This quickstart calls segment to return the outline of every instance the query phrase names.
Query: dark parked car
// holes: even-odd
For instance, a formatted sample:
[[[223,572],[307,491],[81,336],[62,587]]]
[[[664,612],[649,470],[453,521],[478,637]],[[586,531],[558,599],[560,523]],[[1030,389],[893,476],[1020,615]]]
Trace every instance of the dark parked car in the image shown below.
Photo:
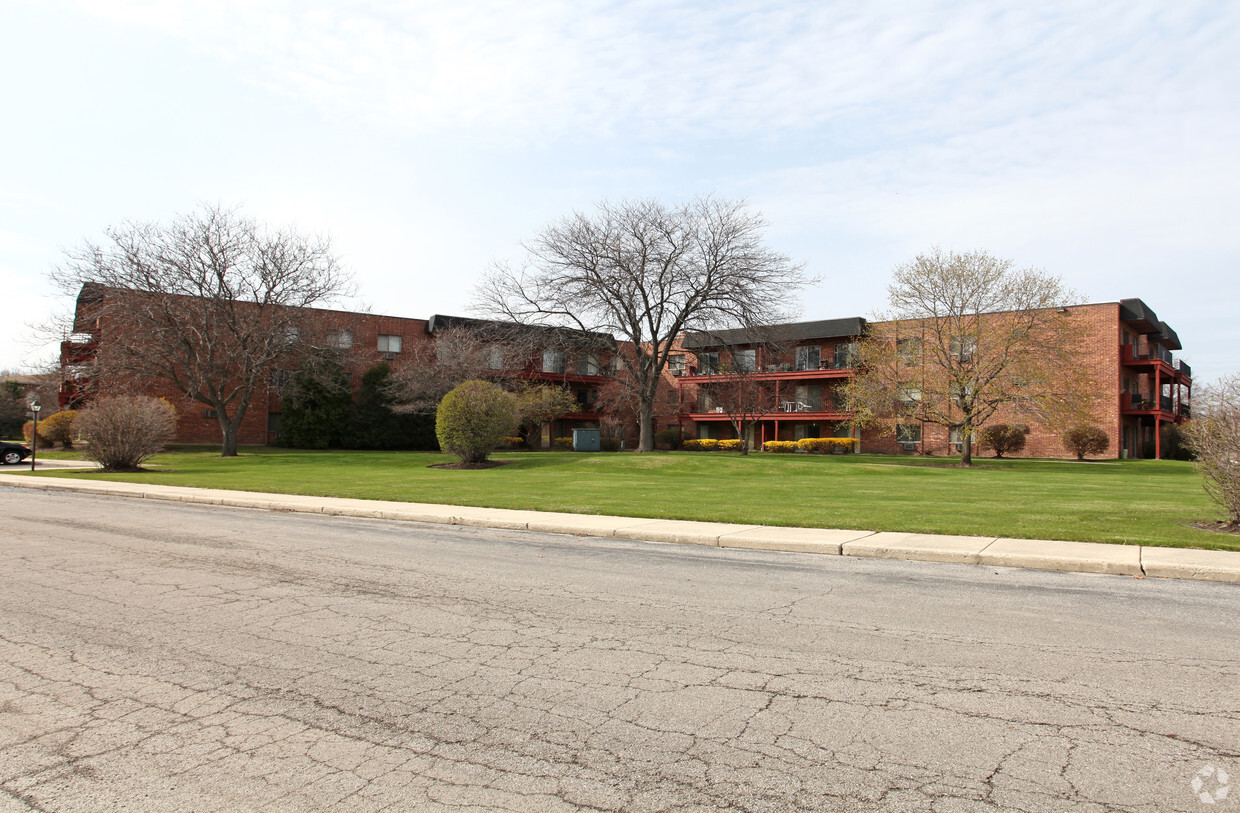
[[[32,454],[29,446],[23,443],[0,441],[0,463],[7,465],[14,465],[20,463]]]

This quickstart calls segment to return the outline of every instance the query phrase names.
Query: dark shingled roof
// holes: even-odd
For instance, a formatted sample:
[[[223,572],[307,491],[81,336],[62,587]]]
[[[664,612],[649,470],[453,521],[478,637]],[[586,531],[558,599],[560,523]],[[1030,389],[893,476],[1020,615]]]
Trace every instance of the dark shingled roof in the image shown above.
[[[491,331],[500,334],[509,331],[529,332],[548,335],[559,341],[567,340],[577,344],[596,344],[608,347],[615,347],[615,338],[608,333],[583,331],[570,328],[534,325],[522,325],[517,323],[440,314],[434,314],[427,320],[426,333],[432,334],[439,330],[451,328],[465,328],[485,333]]]
[[[1120,317],[1122,321],[1130,323],[1139,333],[1146,334],[1157,333],[1161,334],[1162,330],[1161,324],[1156,315],[1142,300],[1134,298],[1120,300]]]
[[[820,339],[847,338],[861,335],[865,329],[866,321],[861,316],[837,319],[782,324],[761,328],[742,328],[713,331],[698,331],[686,333],[682,341],[682,347],[689,350],[717,346],[725,346],[764,342],[791,343]]]
[[[1159,322],[1163,342],[1170,350],[1182,350],[1182,346],[1175,331],[1165,322]]]

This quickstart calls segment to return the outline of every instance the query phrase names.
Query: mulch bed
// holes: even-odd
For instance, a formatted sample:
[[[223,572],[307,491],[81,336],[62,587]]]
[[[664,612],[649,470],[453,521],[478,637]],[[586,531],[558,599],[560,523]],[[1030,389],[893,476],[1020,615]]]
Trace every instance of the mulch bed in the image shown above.
[[[1193,527],[1203,530],[1223,533],[1227,533],[1235,535],[1240,535],[1240,524],[1225,522],[1198,522],[1193,524]]]
[[[451,463],[433,464],[427,467],[435,469],[472,470],[489,469],[507,465],[508,461],[489,460],[481,463],[465,463],[459,462]]]

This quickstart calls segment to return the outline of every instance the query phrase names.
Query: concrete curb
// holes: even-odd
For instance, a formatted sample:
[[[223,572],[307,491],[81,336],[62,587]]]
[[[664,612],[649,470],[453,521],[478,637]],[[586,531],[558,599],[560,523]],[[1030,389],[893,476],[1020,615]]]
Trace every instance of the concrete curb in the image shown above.
[[[1240,584],[1240,552],[1060,541],[765,526],[593,515],[307,496],[141,484],[11,476],[18,472],[0,472],[0,483],[16,487],[280,511],[517,530],[742,549],[957,563],[1060,571],[1213,581]]]

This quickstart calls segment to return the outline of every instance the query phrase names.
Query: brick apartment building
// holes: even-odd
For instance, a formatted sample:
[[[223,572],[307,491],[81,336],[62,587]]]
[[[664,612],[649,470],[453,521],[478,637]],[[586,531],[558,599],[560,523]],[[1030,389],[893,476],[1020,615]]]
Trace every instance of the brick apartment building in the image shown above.
[[[336,351],[350,383],[356,388],[366,370],[383,361],[397,369],[417,352],[433,355],[440,336],[455,338],[454,330],[466,329],[482,332],[498,323],[441,314],[422,319],[325,309],[306,309],[322,344]],[[616,345],[609,335],[586,334],[577,342],[572,341],[572,331],[549,331],[544,345],[539,343],[540,329],[529,329],[519,347],[530,357],[506,360],[503,372],[531,381],[563,387],[571,392],[580,407],[543,427],[542,446],[550,446],[554,437],[570,436],[573,427],[599,425],[598,392],[610,379],[609,374],[615,363]],[[77,339],[61,342],[60,357],[62,372],[59,399],[61,409],[79,406],[94,392],[107,392],[108,385],[89,376],[90,364],[111,332],[123,327],[105,324],[107,309],[99,307],[104,290],[84,288],[76,303],[74,329]],[[282,409],[281,386],[293,374],[293,369],[275,369],[258,388],[239,429],[238,442],[245,445],[275,444],[279,438]],[[147,386],[148,394],[168,399],[178,411],[177,443],[219,443],[222,432],[215,411],[198,401],[187,398],[170,384]],[[499,373],[483,364],[478,377]]]
[[[744,330],[686,335],[670,367],[681,394],[681,424],[684,437],[727,438],[735,436],[727,409],[716,404],[711,390],[727,385],[737,375],[721,365],[726,358],[743,375],[767,383],[774,392],[768,409],[754,425],[752,441],[757,449],[766,441],[823,437],[854,438],[862,452],[947,454],[960,451],[960,442],[946,427],[929,423],[904,427],[896,437],[871,429],[857,430],[844,406],[840,390],[854,376],[857,344],[869,328],[865,319],[853,317],[773,326],[762,332],[778,350],[762,343],[747,344]],[[1066,309],[1083,327],[1073,360],[1099,397],[1097,424],[1108,432],[1110,457],[1145,458],[1162,456],[1162,427],[1181,423],[1190,417],[1191,368],[1171,352],[1182,349],[1176,333],[1139,298],[1079,306]],[[1057,431],[1000,411],[991,422],[1026,423],[1030,430],[1022,457],[1068,457]]]
[[[712,388],[729,381],[723,358],[743,365],[774,390],[772,408],[754,425],[754,448],[769,440],[796,440],[809,437],[852,437],[862,452],[947,454],[960,448],[946,428],[928,423],[898,438],[855,428],[841,398],[841,388],[854,376],[857,344],[868,328],[865,318],[853,317],[771,326],[764,335],[778,337],[778,352],[757,344],[746,349],[742,331],[685,335],[672,355],[665,376],[680,405],[679,412],[657,416],[659,428],[678,426],[683,437],[732,437],[730,417],[712,402]],[[1075,358],[1102,398],[1097,422],[1110,436],[1109,456],[1135,458],[1161,456],[1161,427],[1182,422],[1190,417],[1191,369],[1172,354],[1182,348],[1174,331],[1138,298],[1075,307],[1069,309],[1086,327]],[[498,323],[444,315],[421,319],[317,309],[312,312],[332,348],[336,348],[355,387],[366,370],[382,360],[397,367],[415,351],[435,348],[438,339],[456,329],[483,329]],[[603,334],[590,334],[579,349],[561,340],[526,344],[528,356],[519,374],[524,379],[566,387],[581,407],[544,427],[542,447],[579,426],[597,426],[606,414],[599,397],[625,353],[624,345]],[[85,338],[61,343],[61,359],[65,374],[60,398],[62,408],[76,405],[97,382],[84,382],[80,373],[107,338],[107,329],[94,314],[89,296],[78,297],[75,330]],[[274,381],[292,371],[277,371],[257,393],[240,429],[240,444],[273,444],[279,436],[281,403]],[[221,434],[216,416],[201,403],[185,399],[169,386],[150,393],[170,399],[179,412],[178,443],[217,443]],[[1066,457],[1058,432],[1032,423],[1023,457]],[[635,426],[625,417],[623,434],[635,437]]]

